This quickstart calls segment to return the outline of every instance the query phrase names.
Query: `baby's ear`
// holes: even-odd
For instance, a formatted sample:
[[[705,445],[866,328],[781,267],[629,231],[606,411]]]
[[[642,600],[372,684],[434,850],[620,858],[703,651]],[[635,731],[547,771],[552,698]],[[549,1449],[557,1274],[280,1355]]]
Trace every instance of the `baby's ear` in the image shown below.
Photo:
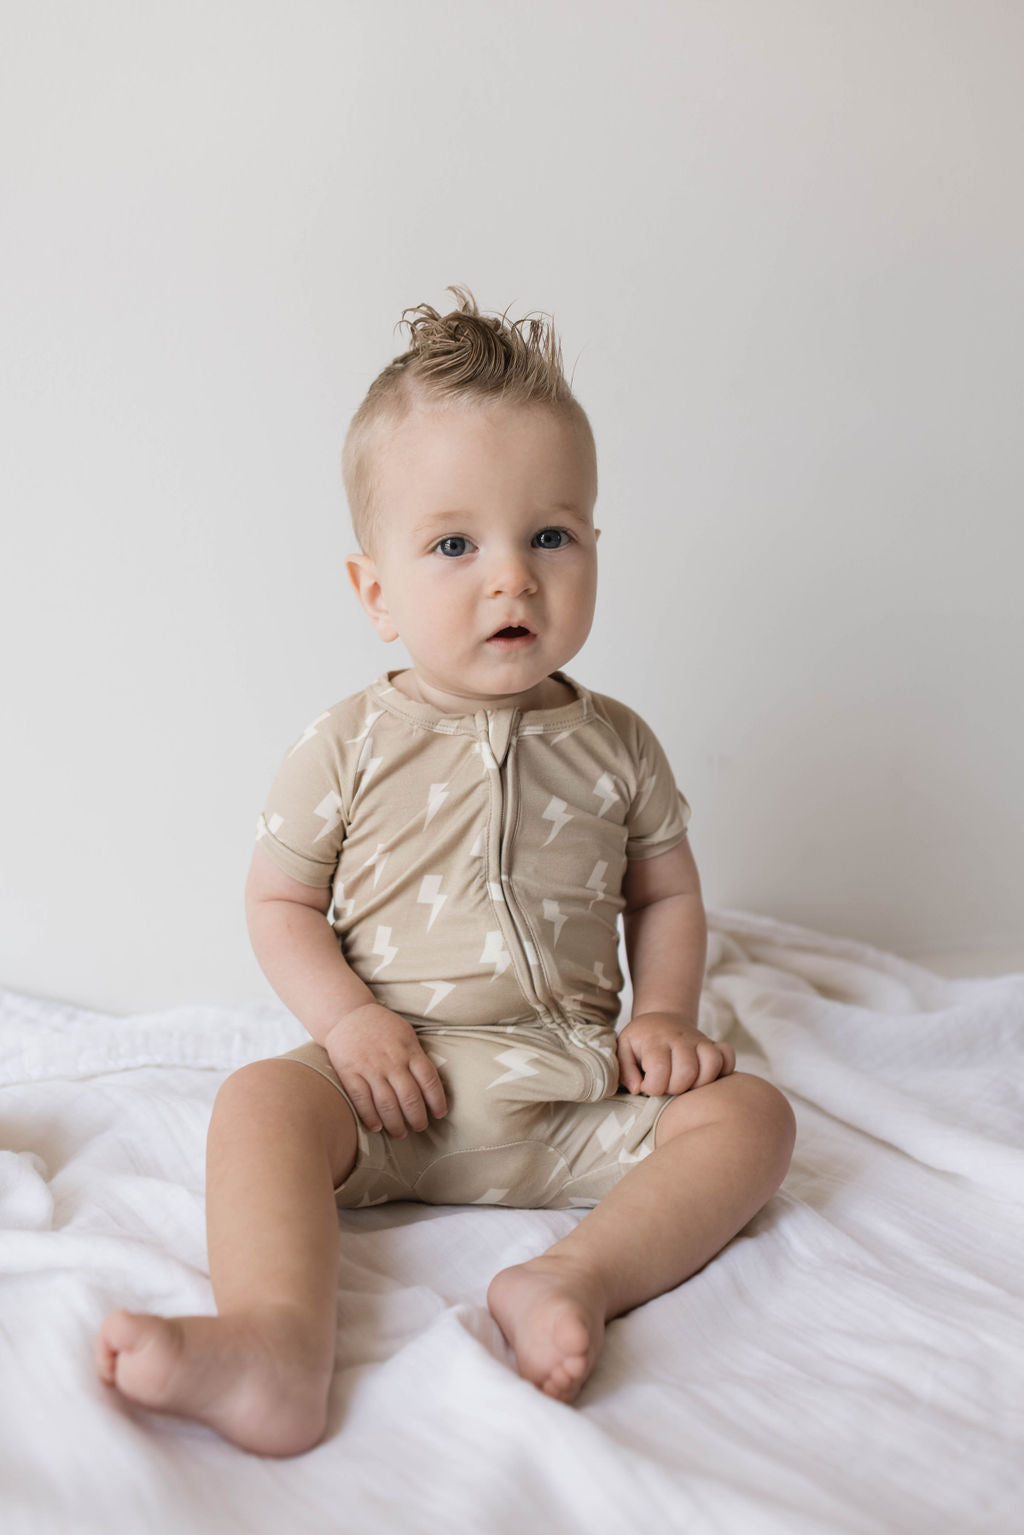
[[[398,638],[398,632],[392,621],[384,596],[376,564],[370,556],[361,553],[349,556],[346,562],[346,569],[360,602],[382,640],[389,642]]]

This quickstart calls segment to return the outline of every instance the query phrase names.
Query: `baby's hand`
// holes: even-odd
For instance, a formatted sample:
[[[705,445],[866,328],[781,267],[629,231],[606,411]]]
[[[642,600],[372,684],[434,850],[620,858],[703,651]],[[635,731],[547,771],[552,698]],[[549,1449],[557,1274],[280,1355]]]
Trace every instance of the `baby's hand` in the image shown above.
[[[371,1001],[348,1013],[329,1033],[324,1043],[332,1064],[364,1125],[371,1133],[384,1129],[397,1138],[405,1138],[409,1129],[420,1132],[428,1127],[430,1113],[439,1118],[447,1113],[446,1095],[438,1072],[421,1047],[413,1027],[385,1006]]]
[[[713,1041],[687,1022],[682,1014],[652,1011],[635,1015],[617,1036],[621,1083],[632,1093],[640,1092],[648,1096],[677,1095],[734,1072],[735,1052],[730,1045]]]

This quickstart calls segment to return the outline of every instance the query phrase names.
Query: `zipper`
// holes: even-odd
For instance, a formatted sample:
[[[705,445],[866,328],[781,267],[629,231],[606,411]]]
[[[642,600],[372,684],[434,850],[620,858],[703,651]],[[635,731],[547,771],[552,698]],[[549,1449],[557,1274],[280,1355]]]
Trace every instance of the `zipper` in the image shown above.
[[[493,902],[505,913],[507,921],[501,924],[520,988],[542,1024],[555,1024],[564,1029],[575,1045],[575,1058],[589,1074],[591,1083],[590,1102],[603,1098],[608,1081],[604,1059],[593,1045],[575,1035],[550,987],[541,990],[539,979],[545,975],[538,952],[536,968],[530,965],[521,922],[516,920],[514,897],[509,886],[510,874],[505,865],[506,850],[510,847],[518,810],[517,780],[510,766],[518,740],[516,729],[521,712],[517,708],[508,717],[503,710],[492,716],[487,710],[476,717],[481,750],[489,755],[488,772],[493,773],[498,814],[493,818],[497,829],[497,845],[487,847],[488,882]]]
[[[499,920],[518,983],[526,1001],[538,1012],[541,1021],[548,1021],[552,1014],[540,995],[520,927],[512,908],[511,894],[507,887],[508,871],[504,866],[505,855],[518,809],[514,779],[508,770],[508,761],[513,752],[520,712],[517,708],[510,713],[483,711],[476,717],[478,736],[488,770],[493,776],[491,833],[486,851],[488,884],[493,904],[505,915],[505,921]]]
[[[542,1023],[560,1025],[575,1044],[574,1058],[591,1077],[590,1103],[605,1096],[606,1079],[605,1062],[593,1045],[576,1037],[550,987],[540,990],[539,980],[544,975],[538,952],[536,970],[530,963],[523,926],[516,919],[510,872],[504,864],[519,809],[516,776],[510,767],[517,741],[516,726],[519,721],[519,709],[513,709],[506,728],[493,729],[498,724],[505,726],[504,710],[495,716],[484,710],[476,716],[477,733],[489,775],[494,774],[493,807],[497,807],[490,824],[497,829],[497,845],[488,837],[487,858],[487,881],[493,903],[505,913],[505,923],[500,923],[520,989]]]
[[[542,1024],[554,1024],[566,1029],[576,1047],[575,1059],[589,1075],[591,1090],[588,1102],[603,1098],[607,1082],[604,1060],[591,1044],[574,1036],[550,987],[541,990],[539,979],[544,973],[538,952],[536,968],[530,965],[521,923],[516,920],[516,904],[509,885],[510,874],[505,865],[506,850],[510,847],[518,811],[517,779],[509,766],[517,741],[515,729],[520,713],[515,710],[506,733],[497,736],[492,732],[490,716],[485,722],[486,748],[490,752],[495,765],[495,790],[499,803],[497,856],[493,866],[498,878],[489,882],[494,901],[500,895],[501,905],[508,918],[507,924],[515,939],[515,947],[509,942],[509,950],[521,989],[530,1005],[534,1007]],[[488,847],[488,871],[492,872],[491,851]]]

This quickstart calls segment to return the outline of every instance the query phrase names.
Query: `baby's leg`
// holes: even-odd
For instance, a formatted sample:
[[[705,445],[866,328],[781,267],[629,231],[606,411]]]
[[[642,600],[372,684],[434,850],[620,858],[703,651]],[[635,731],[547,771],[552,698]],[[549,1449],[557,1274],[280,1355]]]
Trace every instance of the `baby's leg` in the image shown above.
[[[515,1353],[519,1372],[548,1394],[567,1402],[575,1398],[598,1358],[607,1321],[672,1288],[697,1271],[752,1219],[786,1177],[796,1126],[788,1102],[770,1083],[739,1071],[677,1097],[656,1123],[656,1150],[630,1170],[572,1232],[537,1259],[501,1271],[491,1284],[487,1302]]]
[[[241,1447],[265,1455],[293,1455],[313,1447],[323,1435],[335,1347],[338,1230],[334,1188],[346,1178],[356,1155],[356,1127],[349,1105],[321,1075],[292,1060],[264,1060],[242,1068],[223,1083],[214,1106],[207,1147],[207,1223],[210,1264],[218,1316],[166,1319],[120,1311],[107,1318],[97,1340],[97,1364],[102,1380],[148,1408],[201,1420]]]

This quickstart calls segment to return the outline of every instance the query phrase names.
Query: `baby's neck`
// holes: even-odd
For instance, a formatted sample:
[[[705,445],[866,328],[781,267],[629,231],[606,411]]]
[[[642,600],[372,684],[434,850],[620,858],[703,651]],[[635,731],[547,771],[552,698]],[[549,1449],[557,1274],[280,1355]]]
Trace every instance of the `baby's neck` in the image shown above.
[[[527,693],[514,695],[500,695],[483,699],[459,696],[423,683],[413,667],[392,676],[392,685],[412,700],[430,705],[444,713],[456,715],[476,713],[481,710],[513,709],[534,710],[559,708],[575,700],[576,695],[571,686],[554,675],[545,678]]]

